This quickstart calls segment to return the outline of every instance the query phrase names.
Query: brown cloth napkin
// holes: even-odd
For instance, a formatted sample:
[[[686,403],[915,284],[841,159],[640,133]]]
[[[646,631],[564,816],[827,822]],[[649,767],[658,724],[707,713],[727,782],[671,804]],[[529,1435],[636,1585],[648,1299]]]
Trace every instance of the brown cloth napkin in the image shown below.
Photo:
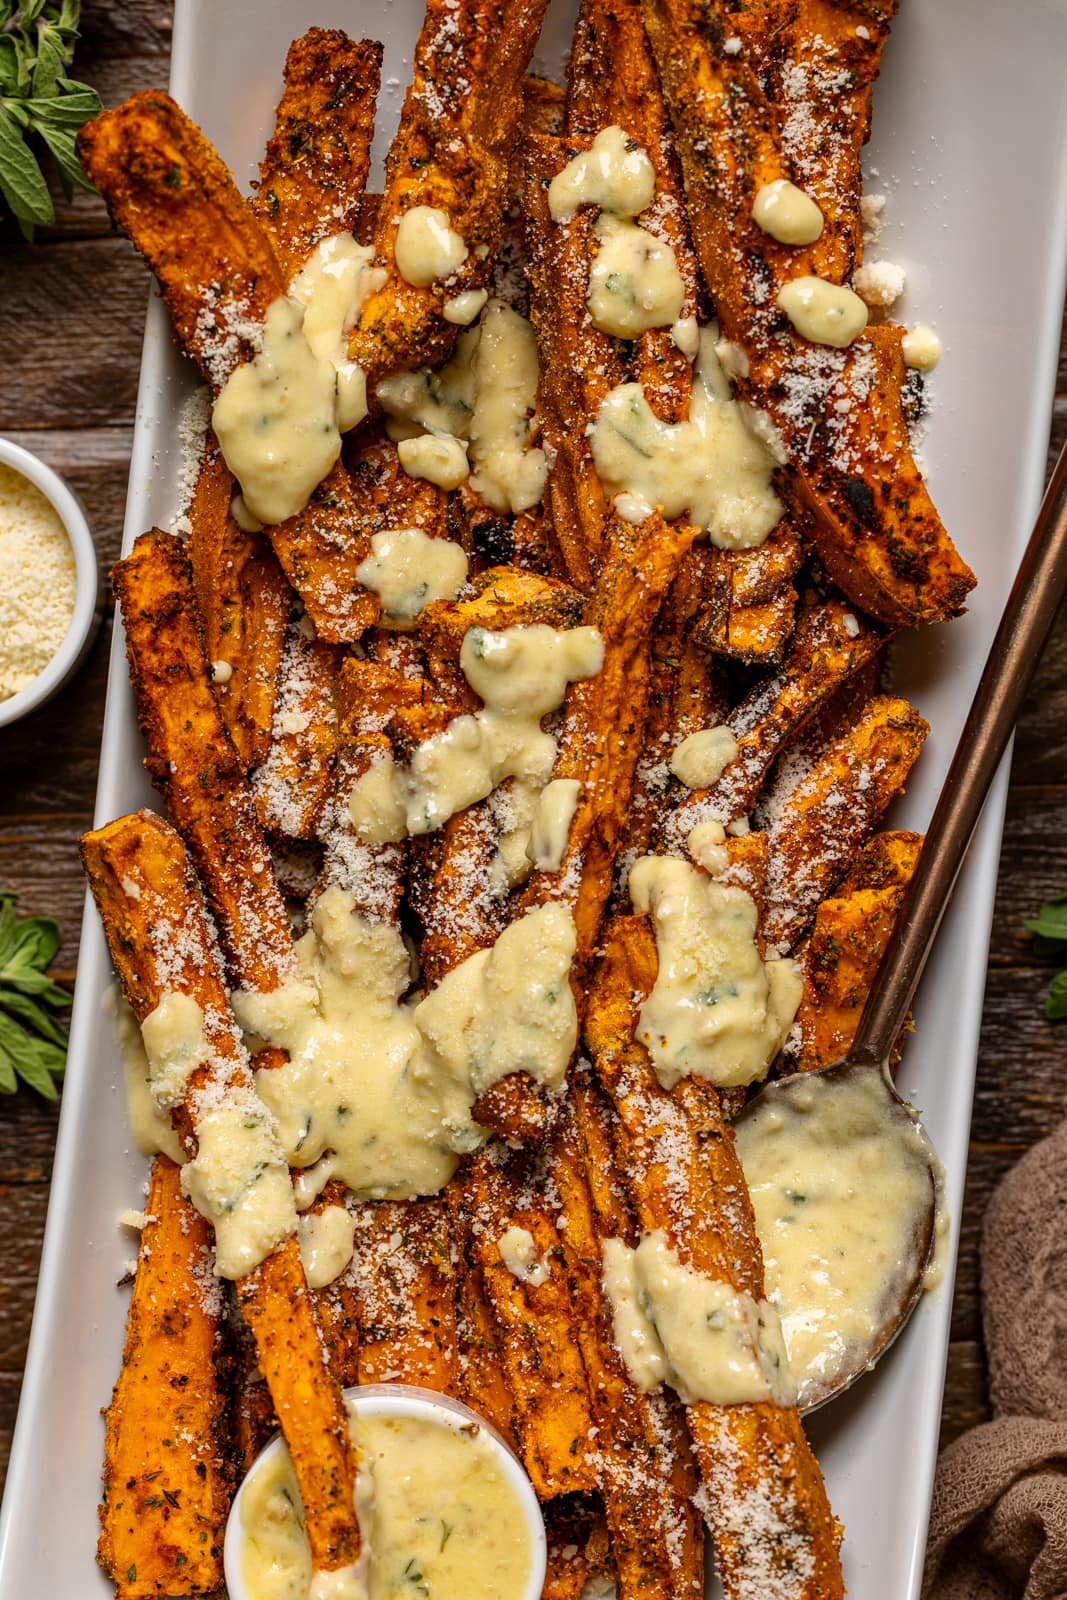
[[[984,1221],[982,1241],[982,1312],[994,1420],[963,1435],[941,1455],[935,1482],[923,1593],[924,1600],[1067,1600],[1067,1122],[1055,1134],[1033,1148],[1004,1179],[992,1199]]]

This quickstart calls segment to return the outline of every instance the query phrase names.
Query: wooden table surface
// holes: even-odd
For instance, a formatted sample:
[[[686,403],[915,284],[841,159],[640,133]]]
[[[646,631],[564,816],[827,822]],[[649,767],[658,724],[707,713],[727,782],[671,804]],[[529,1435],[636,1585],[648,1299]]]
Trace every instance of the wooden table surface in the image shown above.
[[[1063,1114],[1067,1087],[1067,1025],[1044,1021],[1043,997],[1051,969],[1033,958],[1021,924],[1050,891],[1067,885],[1067,615],[1061,619],[1019,725],[990,957],[943,1426],[946,1441],[988,1414],[977,1299],[977,1236],[984,1207],[996,1181],[1027,1147],[1051,1131]],[[101,202],[80,193],[30,249],[5,219],[0,222],[0,433],[32,448],[66,477],[84,502],[105,569],[118,556],[148,283],[145,269],[127,242],[112,235]],[[91,823],[110,636],[110,613],[85,669],[50,706],[0,734],[0,888],[21,894],[21,912],[56,916],[64,929],[57,974],[66,982],[74,977],[83,894],[75,840]],[[26,1090],[0,1102],[0,1189],[5,1213],[0,1235],[0,1477],[6,1468],[27,1343],[49,1187],[57,1111]],[[166,85],[170,42],[170,10],[155,0],[85,0],[76,75],[95,84],[107,106],[136,90]],[[1065,329],[1051,448],[1067,434],[1067,333]]]

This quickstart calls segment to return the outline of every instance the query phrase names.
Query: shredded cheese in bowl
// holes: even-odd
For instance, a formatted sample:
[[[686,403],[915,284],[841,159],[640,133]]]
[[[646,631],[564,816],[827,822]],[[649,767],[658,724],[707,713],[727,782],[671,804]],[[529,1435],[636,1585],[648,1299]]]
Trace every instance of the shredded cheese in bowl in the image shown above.
[[[17,718],[49,698],[78,666],[97,619],[98,574],[91,536],[76,500],[60,479],[32,455],[7,441],[0,440],[0,726]]]

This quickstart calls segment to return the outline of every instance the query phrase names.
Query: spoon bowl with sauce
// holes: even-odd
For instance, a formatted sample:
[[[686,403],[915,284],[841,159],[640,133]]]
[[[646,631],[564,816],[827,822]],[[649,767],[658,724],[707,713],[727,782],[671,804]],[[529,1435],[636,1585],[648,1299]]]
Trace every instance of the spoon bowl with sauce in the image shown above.
[[[774,1080],[749,1102],[736,1124],[737,1141],[763,1241],[770,1297],[779,1311],[802,1410],[811,1411],[843,1392],[877,1361],[902,1330],[938,1267],[936,1249],[948,1226],[940,1209],[941,1165],[917,1115],[894,1087],[889,1062],[993,780],[1067,587],[1067,445],[1056,465],[1006,605],[917,862],[850,1050],[843,1059],[824,1068]]]
[[[368,1600],[410,1600],[430,1593],[438,1600],[539,1600],[545,1576],[548,1545],[541,1510],[524,1468],[501,1436],[470,1408],[448,1396],[413,1386],[382,1384],[344,1390],[350,1431],[359,1456],[356,1497],[364,1548],[348,1594]],[[229,1600],[303,1600],[313,1592],[311,1560],[295,1473],[283,1438],[279,1435],[260,1453],[237,1492],[228,1520],[223,1550]]]

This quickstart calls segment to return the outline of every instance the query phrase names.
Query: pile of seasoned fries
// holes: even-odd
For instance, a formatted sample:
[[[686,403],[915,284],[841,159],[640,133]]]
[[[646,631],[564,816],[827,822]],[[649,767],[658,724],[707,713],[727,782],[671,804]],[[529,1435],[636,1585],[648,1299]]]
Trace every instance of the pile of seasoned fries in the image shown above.
[[[601,1273],[602,1242],[661,1230],[682,1264],[761,1299],[763,1260],[730,1125],[746,1094],[691,1075],[664,1089],[636,1029],[658,970],[653,924],[628,901],[628,868],[645,853],[682,852],[691,829],[709,817],[727,825],[725,881],[747,891],[758,909],[760,945],[802,963],[804,995],[779,1071],[810,1070],[847,1046],[919,847],[915,835],[875,831],[919,754],[927,724],[881,682],[893,630],[957,614],[974,580],[939,522],[908,444],[917,385],[904,371],[901,328],[877,319],[844,350],[806,343],[775,306],[781,284],[804,273],[844,285],[862,260],[859,157],[893,0],[582,0],[565,89],[527,74],[547,0],[430,0],[381,196],[366,192],[381,47],[315,28],[291,46],[275,125],[251,201],[189,118],[161,92],[140,94],[86,126],[79,144],[86,170],[157,277],[180,344],[215,394],[256,349],[257,327],[321,240],[344,231],[373,248],[381,284],[362,303],[349,351],[366,373],[372,411],[303,510],[282,525],[246,532],[232,514],[237,486],[211,433],[188,514],[190,537],[147,531],[114,572],[150,772],[170,816],[132,814],[84,837],[83,856],[125,998],[140,1022],[174,992],[197,1002],[211,1049],[189,1078],[152,1172],[121,1371],[107,1415],[100,1562],[122,1600],[213,1593],[222,1587],[222,1533],[237,1479],[280,1425],[298,1476],[315,1570],[343,1569],[361,1549],[342,1387],[391,1380],[461,1397],[511,1440],[543,1501],[551,1545],[545,1595],[564,1600],[612,1581],[623,1600],[702,1596],[706,1526],[729,1600],[828,1600],[843,1593],[836,1523],[797,1411],[768,1402],[720,1406],[639,1388],[618,1351]],[[280,989],[292,971],[294,935],[325,886],[342,882],[362,916],[401,925],[418,950],[418,987],[427,991],[533,907],[563,905],[578,930],[571,976],[582,1041],[561,1094],[513,1071],[483,1092],[474,1114],[491,1136],[437,1196],[360,1201],[334,1178],[311,1209],[347,1204],[356,1231],[352,1264],[327,1287],[309,1288],[295,1232],[232,1283],[213,1275],[213,1232],[183,1192],[178,1162],[197,1155],[196,1102],[222,1070],[230,1093],[249,1093],[273,1046],[249,1060],[228,994]],[[663,424],[687,417],[693,364],[663,326],[626,340],[601,332],[586,311],[596,211],[552,219],[548,185],[606,127],[620,127],[653,164],[656,192],[642,224],[671,245],[684,287],[684,318],[711,320],[736,350],[736,395],[770,419],[787,457],[774,480],[786,514],[758,548],[719,548],[682,520],[622,517],[598,478],[588,431],[610,389],[637,382]],[[604,665],[566,690],[553,777],[580,783],[562,862],[502,891],[496,875],[507,793],[470,804],[435,831],[399,842],[358,843],[347,810],[352,786],[386,751],[402,759],[477,703],[458,665],[469,628],[596,626]],[[445,301],[484,290],[531,321],[540,370],[529,434],[549,464],[543,502],[513,514],[488,505],[469,479],[450,491],[406,473],[373,396],[381,378],[448,362],[459,334]],[[379,598],[356,577],[379,530],[410,527],[463,545],[471,578],[456,600],[436,600],[403,632],[381,625]],[[468,250],[447,284],[410,285],[394,264],[398,220],[416,205],[444,209]],[[823,210],[822,234],[803,247],[778,243],[752,221],[753,195],[776,178],[794,178]],[[718,724],[731,730],[737,754],[710,788],[688,789],[667,765],[681,740]],[[517,1276],[497,1245],[509,1228],[527,1229],[544,1272]]]

